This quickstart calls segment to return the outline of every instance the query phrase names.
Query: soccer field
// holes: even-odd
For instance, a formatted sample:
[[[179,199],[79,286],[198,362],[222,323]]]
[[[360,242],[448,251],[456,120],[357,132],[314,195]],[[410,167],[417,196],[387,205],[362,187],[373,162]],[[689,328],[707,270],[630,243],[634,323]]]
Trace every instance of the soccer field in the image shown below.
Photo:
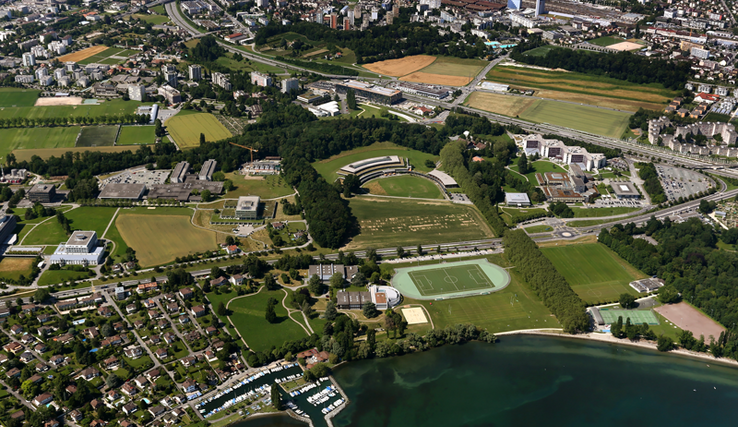
[[[402,294],[411,298],[422,299],[430,299],[456,297],[486,293],[502,289],[510,283],[510,275],[503,269],[484,260],[466,261],[426,265],[422,266],[398,269],[392,283]]]
[[[628,284],[632,281],[647,277],[642,273],[612,252],[602,244],[596,243],[592,244],[579,244],[557,247],[540,248],[544,255],[553,263],[555,267],[567,280],[575,292],[586,302],[590,303],[609,302],[618,300],[620,294],[626,293],[637,294]]]
[[[40,91],[33,89],[9,88],[0,88],[0,107],[28,107],[33,106],[38,98]]]
[[[90,147],[109,146],[113,146],[118,133],[119,125],[113,126],[91,126],[83,127],[76,144],[77,147]]]
[[[0,129],[0,157],[4,157],[13,150],[26,149],[35,153],[37,150],[49,148],[61,148],[60,153],[64,154],[64,149],[74,147],[76,139],[81,127],[75,126],[69,127],[45,127],[23,128],[10,128]],[[18,157],[18,161],[23,160]]]

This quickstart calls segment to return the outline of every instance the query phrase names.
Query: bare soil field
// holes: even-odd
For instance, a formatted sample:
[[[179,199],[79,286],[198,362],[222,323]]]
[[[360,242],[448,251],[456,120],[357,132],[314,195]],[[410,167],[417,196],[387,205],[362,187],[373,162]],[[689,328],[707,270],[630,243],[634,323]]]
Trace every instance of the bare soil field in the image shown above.
[[[707,343],[712,335],[716,340],[724,330],[725,332],[725,328],[687,303],[682,302],[677,304],[671,304],[654,308],[657,312],[682,329],[691,331],[698,340],[700,335],[704,336]]]
[[[608,46],[609,48],[614,49],[620,51],[626,51],[637,50],[643,48],[643,46],[636,43],[626,41]]]
[[[84,99],[80,97],[46,97],[44,98],[38,98],[33,106],[70,106],[81,105]]]
[[[319,50],[312,52],[306,54],[301,57],[306,58],[311,57],[313,56],[322,54],[329,51],[327,50],[329,49],[319,49]]]
[[[109,47],[102,45],[91,47],[59,57],[58,60],[61,62],[77,62],[88,58],[104,51]]]
[[[440,74],[434,74],[422,72],[415,72],[400,78],[401,81],[406,81],[423,83],[436,85],[457,86],[464,86],[474,79],[473,78],[457,76],[452,76]]]
[[[515,117],[521,114],[533,104],[536,100],[528,98],[522,97],[502,95],[482,92],[473,92],[465,102],[468,106],[499,114]]]
[[[433,56],[423,55],[416,55],[402,58],[382,61],[363,65],[364,68],[376,73],[396,77],[404,76],[426,67],[433,63],[437,58]]]

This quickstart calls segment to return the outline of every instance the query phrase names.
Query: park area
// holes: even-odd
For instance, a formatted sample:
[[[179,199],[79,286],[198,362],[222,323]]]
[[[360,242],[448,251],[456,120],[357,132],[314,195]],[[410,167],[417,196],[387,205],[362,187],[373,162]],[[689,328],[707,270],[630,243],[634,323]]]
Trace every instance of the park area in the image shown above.
[[[36,152],[40,149],[49,148],[61,148],[60,153],[63,153],[65,148],[70,148],[75,146],[76,138],[80,131],[80,126],[74,126],[70,127],[45,127],[23,128],[8,128],[0,129],[0,157],[4,157],[15,150],[27,150],[31,152]],[[17,161],[22,161],[19,157]]]
[[[502,268],[485,260],[477,260],[443,263],[397,269],[391,284],[400,291],[406,297],[424,300],[440,299],[476,295],[497,291],[505,288],[510,282],[510,275]]]
[[[367,69],[376,73],[401,78],[398,80],[438,85],[464,86],[474,79],[484,68],[487,62],[475,59],[466,59],[451,57],[439,57],[424,55],[416,55],[402,58],[382,61],[363,65]]]
[[[31,275],[34,261],[34,258],[4,257],[0,262],[0,279],[6,279],[19,280],[21,275],[28,277]]]
[[[637,295],[636,291],[628,285],[631,281],[648,277],[600,243],[568,244],[562,246],[550,246],[541,248],[542,253],[553,263],[555,267],[567,280],[573,290],[587,303],[600,303],[617,301],[622,293]]]
[[[212,114],[206,113],[196,113],[183,115],[179,114],[167,120],[165,124],[169,133],[174,138],[174,142],[183,150],[200,146],[200,133],[204,134],[206,141],[212,142],[232,137],[232,135]]]
[[[116,208],[108,207],[81,207],[69,210],[64,213],[65,217],[69,220],[71,230],[89,230],[97,232],[98,238],[101,238],[104,232],[114,215]],[[51,217],[37,226],[30,231],[23,237],[22,244],[27,245],[56,245],[67,241],[68,237],[55,217]],[[23,228],[31,228],[29,224]]]
[[[345,249],[354,249],[368,247],[393,247],[399,245],[407,245],[455,242],[493,237],[492,231],[474,207],[443,201],[420,201],[359,196],[350,199],[349,206],[359,222],[359,234],[353,237]]]
[[[155,127],[153,126],[122,126],[116,143],[118,145],[141,145],[152,144],[156,142]]]
[[[258,196],[263,199],[272,199],[290,195],[296,192],[284,179],[282,175],[252,176],[245,177],[241,175],[233,173],[228,173],[225,178],[230,180],[234,183],[235,189],[228,191],[224,197],[227,198],[235,198],[243,196]]]
[[[9,88],[0,88],[0,108],[9,107],[27,107],[34,106],[37,99],[38,99],[40,91],[35,89]]]
[[[215,232],[200,229],[193,226],[190,222],[191,210],[179,208],[167,208],[145,209],[141,208],[119,214],[115,221],[116,229],[128,247],[134,248],[141,267],[147,267],[164,264],[172,261],[176,258],[209,250],[217,250],[217,236]]]
[[[603,76],[598,76],[560,70],[546,70],[507,66],[496,66],[486,76],[487,80],[499,83],[507,84],[516,89],[534,89],[536,97],[573,102],[583,104],[635,112],[640,108],[660,110],[678,94],[676,92],[665,88],[659,84],[652,84],[642,85]]]
[[[433,199],[443,199],[443,195],[435,183],[429,179],[419,177],[411,175],[400,175],[373,180],[364,184],[363,188],[367,190],[373,195],[384,195],[398,197],[414,198]]]
[[[619,138],[627,128],[630,115],[625,112],[570,103],[481,92],[474,92],[465,100],[465,105],[482,110],[539,123],[545,123],[578,130],[608,137]]]
[[[229,317],[252,351],[267,351],[273,346],[280,347],[286,341],[298,340],[308,336],[302,327],[288,317],[287,312],[281,303],[285,296],[283,291],[267,291],[262,289],[259,293],[233,300],[227,305],[231,313]],[[264,318],[269,298],[273,298],[280,302],[275,307],[277,319],[276,323],[270,323]]]
[[[396,145],[389,142],[382,142],[340,153],[329,158],[321,160],[312,164],[312,165],[327,181],[332,182],[339,177],[337,173],[339,169],[345,166],[358,161],[376,157],[391,156],[398,156],[403,158],[407,158],[415,171],[424,172],[429,172],[433,169],[428,167],[424,164],[428,159],[435,163],[439,157],[431,154]]]
[[[115,142],[120,126],[116,125],[114,126],[86,126],[82,128],[81,132],[76,145],[78,147],[114,146]]]

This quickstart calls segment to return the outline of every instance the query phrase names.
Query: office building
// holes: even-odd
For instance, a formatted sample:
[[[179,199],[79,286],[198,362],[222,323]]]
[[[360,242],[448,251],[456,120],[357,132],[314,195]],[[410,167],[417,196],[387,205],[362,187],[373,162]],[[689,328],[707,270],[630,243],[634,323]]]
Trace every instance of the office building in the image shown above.
[[[284,93],[288,93],[294,90],[296,91],[299,90],[299,80],[295,78],[290,78],[282,80],[282,87],[281,92]]]
[[[535,15],[537,17],[546,13],[545,8],[545,0],[536,0]]]
[[[33,202],[46,203],[51,203],[56,195],[55,187],[50,184],[36,184],[28,191],[27,196],[29,200]]]
[[[256,220],[258,218],[258,214],[260,202],[260,197],[256,196],[243,196],[239,197],[235,211],[235,216],[240,219]]]
[[[174,88],[176,88],[178,83],[177,73],[175,72],[168,72],[166,73],[165,74],[165,79],[168,85]]]
[[[200,65],[193,64],[188,66],[189,74],[189,79],[194,81],[201,80],[202,78],[202,70]]]
[[[508,0],[507,4],[507,8],[510,10],[520,10],[520,9],[522,5],[522,0]]]
[[[335,87],[337,92],[343,94],[347,93],[349,90],[353,90],[357,97],[362,97],[370,101],[389,105],[399,101],[402,97],[402,92],[395,89],[390,89],[372,84],[352,80],[345,83],[337,83]]]
[[[76,265],[98,265],[102,260],[104,252],[104,246],[98,246],[98,239],[95,231],[74,231],[66,243],[58,246],[54,253],[49,259],[50,264],[58,264],[65,265],[69,264]]]
[[[6,243],[13,234],[16,227],[16,221],[14,215],[5,215],[0,218],[0,243]]]
[[[181,183],[185,182],[185,178],[190,168],[190,164],[186,161],[182,161],[176,165],[170,177],[170,183]]]

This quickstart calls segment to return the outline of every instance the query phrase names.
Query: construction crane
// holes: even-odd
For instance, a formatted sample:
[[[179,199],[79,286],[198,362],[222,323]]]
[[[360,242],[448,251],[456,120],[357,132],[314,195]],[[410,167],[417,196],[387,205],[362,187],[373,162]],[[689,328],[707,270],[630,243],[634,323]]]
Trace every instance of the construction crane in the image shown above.
[[[254,149],[250,147],[244,146],[238,144],[232,143],[234,142],[229,142],[231,145],[250,150],[251,154],[251,162],[253,165],[253,153],[259,151],[256,149]]]

